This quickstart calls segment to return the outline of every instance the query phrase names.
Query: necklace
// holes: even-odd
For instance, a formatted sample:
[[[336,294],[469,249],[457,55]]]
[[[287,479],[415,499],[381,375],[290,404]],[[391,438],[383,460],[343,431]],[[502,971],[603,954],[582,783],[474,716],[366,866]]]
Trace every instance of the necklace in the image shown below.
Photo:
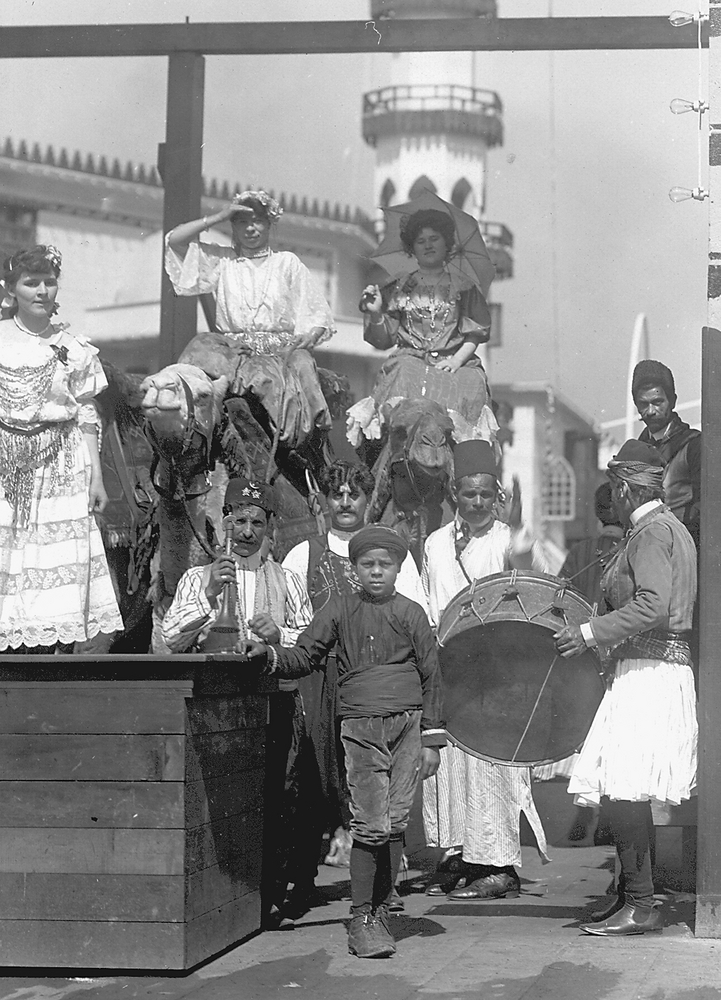
[[[13,320],[17,328],[27,335],[37,338],[39,338],[45,334],[51,326],[51,322],[50,319],[42,331],[36,332],[32,331],[25,326],[15,313]]]
[[[241,256],[245,258],[255,259],[267,257],[271,256],[271,251],[270,247],[266,247],[261,250],[256,252],[245,250],[243,250]]]
[[[447,275],[443,271],[432,284],[423,277],[419,277],[415,289],[409,293],[407,305],[422,321],[426,316],[429,321],[429,327],[432,334],[436,332],[437,320],[442,325],[450,313],[452,306],[450,300],[450,288],[448,296],[437,297],[435,293]]]
[[[256,330],[256,322],[262,308],[269,305],[267,296],[274,271],[270,261],[270,251],[256,256],[268,258],[268,264],[258,269],[251,268],[252,274],[248,274],[248,270],[239,274],[241,291],[243,302],[248,318],[244,325],[252,330]],[[265,269],[265,282],[259,296],[252,301],[249,293],[255,292],[256,274]]]

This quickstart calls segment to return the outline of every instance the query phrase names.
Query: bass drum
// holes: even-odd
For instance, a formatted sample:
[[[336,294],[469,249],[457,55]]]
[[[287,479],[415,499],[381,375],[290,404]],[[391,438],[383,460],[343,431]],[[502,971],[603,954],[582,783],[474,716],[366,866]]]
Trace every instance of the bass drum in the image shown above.
[[[442,616],[438,632],[445,697],[445,717],[449,740],[466,752],[489,761],[524,766],[556,762],[578,750],[585,739],[604,692],[597,653],[591,649],[576,658],[564,659],[556,653],[553,634],[567,624],[579,625],[593,616],[592,608],[580,593],[562,579],[530,571],[512,571],[489,576],[476,582],[454,598]]]

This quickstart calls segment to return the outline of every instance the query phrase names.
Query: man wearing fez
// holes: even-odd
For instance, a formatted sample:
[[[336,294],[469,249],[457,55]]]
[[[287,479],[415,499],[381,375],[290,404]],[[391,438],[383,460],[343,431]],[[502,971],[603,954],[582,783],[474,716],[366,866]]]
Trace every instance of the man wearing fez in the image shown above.
[[[374,477],[366,465],[339,460],[321,472],[321,486],[325,494],[330,526],[325,535],[312,537],[295,546],[284,559],[283,566],[307,582],[307,587],[314,614],[319,613],[334,596],[359,592],[361,587],[356,570],[349,557],[349,542],[364,527],[366,510],[375,486]],[[337,659],[335,650],[330,654],[324,671],[316,671],[299,681],[307,728],[314,747],[324,792],[325,806],[322,832],[336,831],[326,864],[348,865],[351,839],[347,832],[350,819],[343,769],[337,710]],[[425,595],[413,557],[409,553],[403,560],[396,581],[396,591],[426,609]],[[391,909],[403,909],[403,902],[396,894]]]
[[[696,551],[691,535],[663,501],[665,468],[659,452],[646,442],[628,440],[607,467],[618,514],[630,527],[623,544],[607,564],[601,584],[610,612],[580,625],[567,625],[554,635],[559,653],[565,657],[577,656],[593,645],[605,649],[613,665],[613,675],[573,770],[568,789],[580,806],[597,806],[603,800],[620,862],[618,897],[607,910],[595,914],[580,928],[591,936],[630,936],[661,929],[663,921],[654,901],[650,835],[652,824],[650,801],[677,805],[689,797],[695,784],[697,747],[696,700],[688,639],[696,590]]]
[[[643,360],[635,367],[632,379],[632,395],[641,420],[646,425],[639,439],[656,448],[664,461],[663,485],[667,505],[688,529],[698,548],[700,519],[701,432],[682,421],[674,409],[677,399],[673,374],[667,366],[655,360]]]
[[[454,900],[479,900],[518,896],[521,884],[515,867],[521,865],[520,814],[524,812],[535,834],[540,855],[547,860],[545,834],[532,797],[530,768],[486,762],[450,744],[443,753],[436,780],[424,783],[423,817],[428,845],[446,848],[446,857],[426,889],[428,895],[445,895]],[[453,454],[457,512],[454,520],[431,534],[426,541],[422,578],[428,595],[431,624],[437,628],[443,613],[454,597],[476,580],[513,568],[546,571],[546,563],[541,549],[521,525],[520,485],[515,480],[508,525],[495,517],[501,495],[496,458],[490,444],[478,439],[457,444]],[[466,886],[457,887],[463,877]]]
[[[182,575],[173,600],[162,623],[162,636],[172,653],[200,648],[220,610],[220,601],[225,585],[235,580],[237,587],[237,617],[239,625],[238,643],[250,639],[276,646],[292,646],[314,617],[303,581],[267,556],[267,541],[277,500],[272,486],[235,477],[227,483],[223,513],[233,520],[233,553],[226,556],[222,551],[210,565],[192,567]],[[308,810],[319,798],[319,783],[304,725],[302,706],[296,682],[280,681],[280,692],[271,698],[271,715],[267,756],[267,798],[265,810],[263,891],[266,927],[290,926],[292,921],[286,914],[285,897],[289,881],[294,883],[294,892],[308,893],[317,872],[316,835],[307,822]]]

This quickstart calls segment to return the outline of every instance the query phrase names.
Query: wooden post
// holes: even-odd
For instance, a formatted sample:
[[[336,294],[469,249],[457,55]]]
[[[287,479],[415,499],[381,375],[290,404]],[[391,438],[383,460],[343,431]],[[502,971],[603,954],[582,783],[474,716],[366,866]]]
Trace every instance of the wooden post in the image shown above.
[[[704,328],[702,345],[702,407],[703,451],[701,505],[700,604],[699,726],[697,900],[695,933],[698,937],[721,938],[721,783],[718,778],[721,755],[721,672],[718,661],[721,648],[721,521],[721,423],[721,329]],[[721,313],[721,302],[709,300],[709,313]]]
[[[721,938],[721,783],[718,778],[721,759],[721,672],[718,661],[721,642],[721,497],[721,310],[721,0],[711,0],[709,54],[710,109],[709,176],[711,198],[709,216],[708,325],[702,336],[702,442],[701,535],[699,600],[700,622],[699,706],[699,787],[696,931],[698,937]]]
[[[163,234],[180,223],[201,217],[204,80],[204,57],[196,53],[179,52],[169,55],[167,102],[166,140],[159,152],[159,169],[164,185]],[[197,329],[197,297],[176,297],[163,267],[162,271],[159,358],[161,366],[174,363],[182,350],[195,334]]]

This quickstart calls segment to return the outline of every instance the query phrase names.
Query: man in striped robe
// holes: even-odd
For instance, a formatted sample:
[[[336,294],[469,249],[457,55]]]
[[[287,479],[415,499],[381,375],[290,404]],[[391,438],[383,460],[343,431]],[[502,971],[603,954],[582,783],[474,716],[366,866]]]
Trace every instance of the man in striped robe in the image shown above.
[[[520,816],[524,812],[535,834],[540,855],[547,860],[545,834],[532,797],[530,768],[488,762],[465,752],[449,743],[442,756],[437,777],[424,783],[423,817],[427,844],[447,849],[446,860],[425,890],[430,895],[444,895],[448,890],[450,899],[490,899],[519,896],[520,882],[516,867],[521,865]],[[499,496],[498,468],[493,450],[486,441],[474,440],[457,444],[453,455],[458,508],[455,520],[431,534],[426,542],[422,577],[428,599],[431,624],[437,628],[444,610],[455,596],[476,580],[513,568],[543,571],[547,569],[542,550],[521,525],[520,490],[515,482],[509,525],[495,517]],[[465,887],[456,887],[464,877]]]

